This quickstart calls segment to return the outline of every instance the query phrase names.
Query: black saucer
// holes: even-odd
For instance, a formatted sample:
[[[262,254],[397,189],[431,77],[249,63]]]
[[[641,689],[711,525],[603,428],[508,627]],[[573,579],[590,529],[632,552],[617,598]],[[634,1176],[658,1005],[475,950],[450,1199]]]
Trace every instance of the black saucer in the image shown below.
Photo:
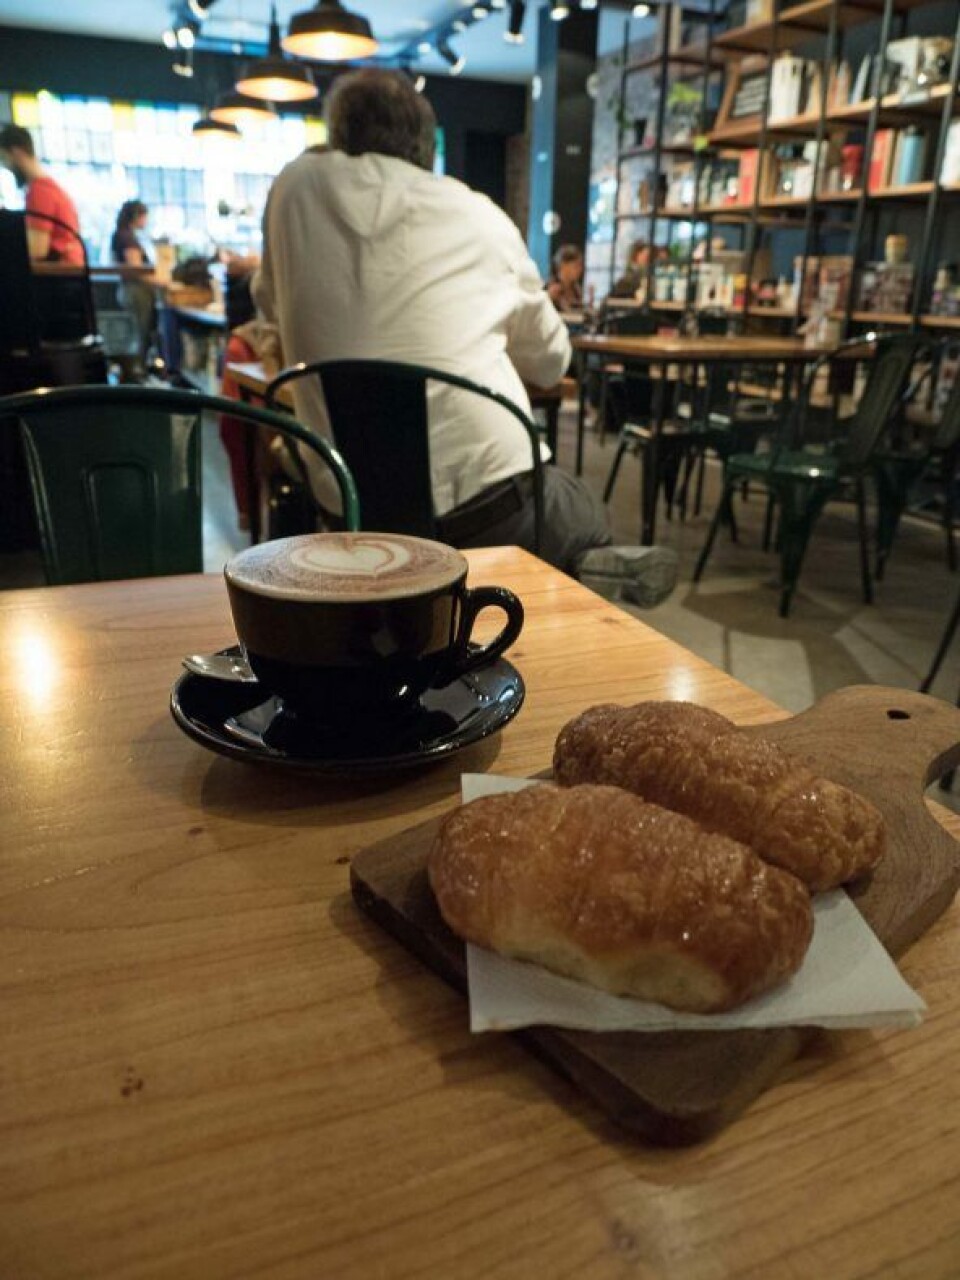
[[[497,732],[519,712],[526,694],[522,677],[512,664],[503,658],[461,677],[446,687],[428,690],[414,707],[402,716],[329,728],[286,711],[278,698],[267,694],[258,683],[233,683],[190,673],[182,674],[172,689],[170,707],[174,720],[189,737],[208,749],[238,760],[330,775],[353,775],[420,766],[440,760]],[[233,657],[240,653],[235,647],[220,652]]]

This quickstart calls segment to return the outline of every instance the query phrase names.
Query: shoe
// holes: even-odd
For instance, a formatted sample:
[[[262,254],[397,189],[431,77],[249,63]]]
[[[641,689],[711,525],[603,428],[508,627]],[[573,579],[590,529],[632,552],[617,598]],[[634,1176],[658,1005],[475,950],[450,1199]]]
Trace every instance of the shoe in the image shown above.
[[[677,553],[669,548],[659,546],[645,547],[622,545],[595,548],[585,553],[580,559],[577,576],[582,583],[607,599],[649,608],[661,603],[671,595],[677,583],[679,564]]]

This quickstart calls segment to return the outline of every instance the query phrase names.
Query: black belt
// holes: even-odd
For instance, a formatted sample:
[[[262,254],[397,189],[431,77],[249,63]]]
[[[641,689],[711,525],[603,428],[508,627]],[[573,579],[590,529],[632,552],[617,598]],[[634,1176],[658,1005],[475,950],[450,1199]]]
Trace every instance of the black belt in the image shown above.
[[[457,545],[472,541],[504,519],[522,509],[534,495],[534,479],[532,471],[510,478],[482,491],[467,502],[455,508],[437,520],[438,531],[444,541]]]

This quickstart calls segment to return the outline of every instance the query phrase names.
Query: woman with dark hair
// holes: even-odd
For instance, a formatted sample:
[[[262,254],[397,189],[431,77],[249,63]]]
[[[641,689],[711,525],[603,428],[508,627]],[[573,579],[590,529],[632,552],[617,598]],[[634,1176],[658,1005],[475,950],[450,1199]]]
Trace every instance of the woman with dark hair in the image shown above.
[[[574,244],[561,245],[553,256],[551,276],[547,286],[548,296],[560,312],[580,309],[583,303],[582,282],[584,271],[584,260],[582,251]]]
[[[148,207],[138,199],[125,201],[120,208],[111,242],[111,253],[114,261],[125,266],[148,267],[152,265],[136,233],[143,231],[147,223]],[[133,314],[140,335],[141,357],[145,355],[153,335],[156,321],[154,290],[146,279],[128,278],[118,286],[117,297],[120,304]]]
[[[111,241],[111,252],[114,261],[125,265],[140,266],[150,266],[150,261],[136,233],[145,229],[148,216],[148,208],[141,200],[134,199],[124,202],[117,216],[116,225]]]

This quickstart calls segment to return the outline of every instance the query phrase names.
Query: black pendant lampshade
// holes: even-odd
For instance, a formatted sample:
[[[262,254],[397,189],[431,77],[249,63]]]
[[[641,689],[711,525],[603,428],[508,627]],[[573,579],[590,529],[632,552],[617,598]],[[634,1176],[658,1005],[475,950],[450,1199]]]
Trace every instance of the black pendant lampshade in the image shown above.
[[[371,57],[380,47],[367,19],[344,9],[339,0],[320,0],[314,8],[294,15],[291,20],[287,35],[282,40],[282,47],[288,54],[313,60],[335,62]]]
[[[240,139],[242,135],[238,127],[234,124],[214,120],[210,114],[204,114],[192,125],[192,132],[194,136],[211,137],[215,136],[232,139]]]
[[[250,123],[264,122],[275,118],[276,113],[271,105],[261,99],[235,91],[230,91],[219,96],[209,115],[212,120],[218,123],[240,126]]]
[[[306,101],[316,97],[317,91],[311,74],[308,68],[284,57],[281,46],[280,31],[275,4],[271,9],[269,45],[267,56],[252,63],[236,84],[237,91],[247,96],[265,101],[278,102]]]

